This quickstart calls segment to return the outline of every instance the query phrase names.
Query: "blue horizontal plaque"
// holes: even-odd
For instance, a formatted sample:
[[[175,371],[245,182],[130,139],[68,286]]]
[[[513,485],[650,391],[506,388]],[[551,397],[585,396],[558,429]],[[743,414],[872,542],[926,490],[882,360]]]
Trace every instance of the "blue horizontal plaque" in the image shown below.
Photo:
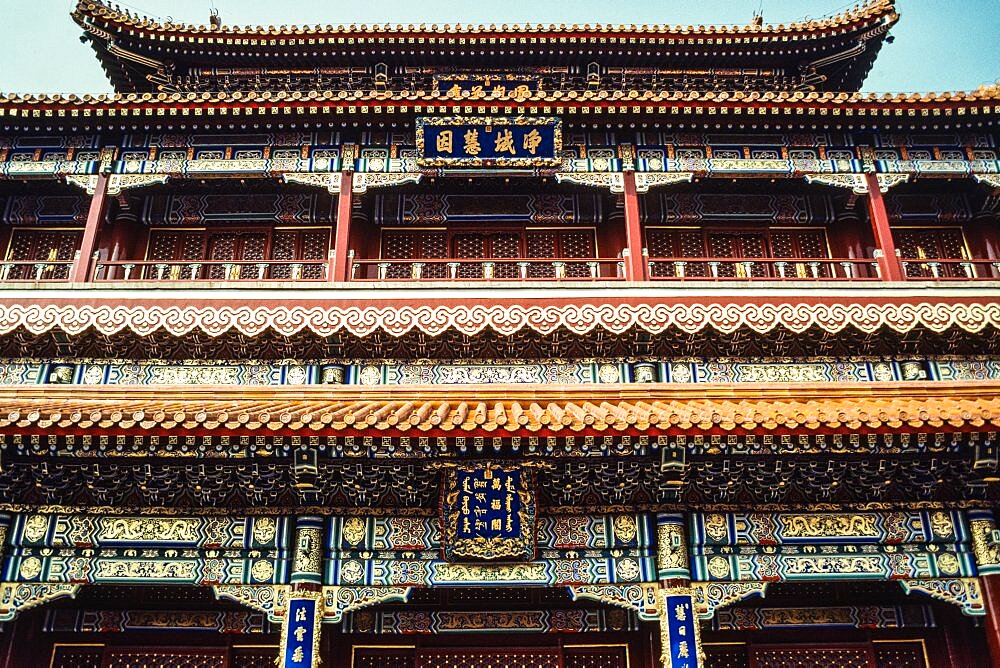
[[[562,145],[560,119],[521,116],[517,117],[450,117],[417,119],[416,136],[418,151],[418,165],[439,167],[456,166],[473,167],[552,167],[561,164],[559,155]]]

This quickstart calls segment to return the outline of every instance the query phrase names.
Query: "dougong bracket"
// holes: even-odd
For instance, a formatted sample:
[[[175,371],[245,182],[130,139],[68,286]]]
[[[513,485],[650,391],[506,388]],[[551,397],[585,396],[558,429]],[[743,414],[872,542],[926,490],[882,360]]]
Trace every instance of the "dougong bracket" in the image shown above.
[[[0,621],[4,622],[13,620],[19,612],[65,597],[75,598],[82,584],[56,583],[0,583]]]
[[[743,582],[691,582],[696,613],[700,619],[711,619],[714,615],[715,610],[755,596],[765,596],[768,583],[761,581],[747,581]]]
[[[381,587],[375,586],[361,587],[339,586],[323,586],[324,617],[323,621],[327,623],[339,623],[345,613],[386,602],[407,602],[412,587],[386,586]]]
[[[865,174],[853,173],[849,174],[806,174],[805,178],[808,184],[816,183],[824,185],[851,189],[853,193],[859,195],[868,194],[869,190]],[[884,173],[876,175],[880,192],[885,193],[892,187],[909,181],[910,175],[898,173]]]
[[[339,194],[341,190],[342,173],[338,172],[309,173],[287,172],[281,175],[284,183],[291,183],[324,188],[331,194]]]
[[[978,578],[954,578],[952,579],[925,579],[901,580],[900,583],[904,591],[908,594],[915,592],[958,606],[966,616],[984,616],[986,612],[981,586]]]
[[[591,600],[606,604],[629,609],[636,611],[640,619],[647,621],[655,621],[659,619],[657,609],[657,594],[660,586],[656,583],[637,583],[633,584],[583,585],[566,585],[573,600]]]
[[[416,172],[380,173],[382,172],[355,172],[353,180],[352,189],[355,194],[363,194],[370,188],[381,188],[398,186],[412,183],[414,184],[419,183],[422,178],[422,173]]]
[[[624,193],[624,175],[620,172],[561,172],[555,174],[556,183],[567,183],[592,187],[607,188],[614,194],[620,194]]]
[[[217,600],[231,600],[253,609],[263,612],[268,616],[269,621],[278,622],[284,618],[290,585],[212,585]]]

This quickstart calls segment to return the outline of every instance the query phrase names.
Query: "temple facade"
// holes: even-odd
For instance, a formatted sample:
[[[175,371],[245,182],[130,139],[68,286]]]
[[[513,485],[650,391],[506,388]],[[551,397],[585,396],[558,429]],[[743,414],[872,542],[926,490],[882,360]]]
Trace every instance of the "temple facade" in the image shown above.
[[[899,16],[892,0],[873,0],[828,18],[786,25],[383,25],[247,27],[159,23],[96,0],[79,0],[72,14],[117,92],[112,95],[0,95],[0,664],[6,668],[727,668],[999,666],[1000,662],[1000,454],[1000,90],[885,95],[857,92]]]

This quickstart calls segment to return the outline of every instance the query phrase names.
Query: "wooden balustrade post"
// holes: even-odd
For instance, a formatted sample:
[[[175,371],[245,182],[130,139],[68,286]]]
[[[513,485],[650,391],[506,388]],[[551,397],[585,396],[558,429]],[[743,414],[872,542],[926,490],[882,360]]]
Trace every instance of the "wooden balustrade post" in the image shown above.
[[[346,282],[348,278],[348,250],[350,235],[351,218],[353,202],[353,172],[345,170],[341,174],[340,192],[338,196],[337,217],[333,255],[329,280],[336,282]]]
[[[876,173],[866,173],[865,177],[868,189],[868,203],[870,220],[877,248],[881,251],[882,256],[877,258],[881,273],[882,280],[893,281],[904,281],[905,277],[893,238],[885,205]]]
[[[624,185],[624,200],[626,235],[627,246],[629,250],[627,261],[627,275],[630,281],[647,281],[648,277],[644,253],[637,191],[634,171],[625,171],[623,175]]]
[[[93,258],[97,241],[97,236],[106,214],[109,200],[107,193],[110,174],[100,173],[97,177],[94,195],[92,197],[89,208],[80,249],[75,257],[69,278],[71,282],[85,282],[91,280],[91,271],[94,265]]]

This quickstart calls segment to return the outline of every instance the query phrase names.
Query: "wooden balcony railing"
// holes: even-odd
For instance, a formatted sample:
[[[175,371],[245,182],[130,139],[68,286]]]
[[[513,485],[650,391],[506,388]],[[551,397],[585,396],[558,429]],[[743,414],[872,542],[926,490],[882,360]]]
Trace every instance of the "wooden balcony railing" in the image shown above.
[[[485,281],[489,282],[626,280],[626,263],[620,258],[445,259],[425,260],[395,259],[352,259],[348,263],[348,278],[353,281],[399,281],[412,282]],[[793,259],[758,258],[746,259],[699,257],[653,257],[647,259],[648,277],[651,281],[876,281],[881,279],[876,260],[851,258]],[[98,282],[196,282],[200,281],[239,282],[286,281],[316,282],[329,280],[329,264],[326,260],[260,261],[213,260],[178,261],[117,260],[96,262],[90,280]],[[901,262],[906,281],[1000,281],[1000,260],[903,258]],[[71,273],[74,260],[18,261],[0,261],[0,282],[67,282]]]
[[[648,259],[648,269],[650,280],[692,280],[709,280],[713,281],[734,280],[765,280],[772,281],[819,280],[856,281],[879,280],[878,266],[874,260],[838,258],[808,259],[740,258],[675,258],[656,257]]]
[[[0,281],[10,282],[23,281],[35,282],[46,281],[68,281],[74,260],[23,261],[5,260],[0,265]]]
[[[583,281],[604,280],[625,280],[625,263],[619,258],[570,259],[566,258],[532,259],[437,259],[433,260],[387,259],[352,259],[349,268],[349,280],[362,281],[478,281],[579,280]]]
[[[328,262],[323,260],[263,261],[208,260],[163,262],[159,261],[97,261],[94,273],[94,281],[316,281],[327,281]]]
[[[952,280],[956,281],[975,280],[1000,280],[1000,261],[988,260],[910,258],[909,258],[902,258],[903,274],[907,280]]]

